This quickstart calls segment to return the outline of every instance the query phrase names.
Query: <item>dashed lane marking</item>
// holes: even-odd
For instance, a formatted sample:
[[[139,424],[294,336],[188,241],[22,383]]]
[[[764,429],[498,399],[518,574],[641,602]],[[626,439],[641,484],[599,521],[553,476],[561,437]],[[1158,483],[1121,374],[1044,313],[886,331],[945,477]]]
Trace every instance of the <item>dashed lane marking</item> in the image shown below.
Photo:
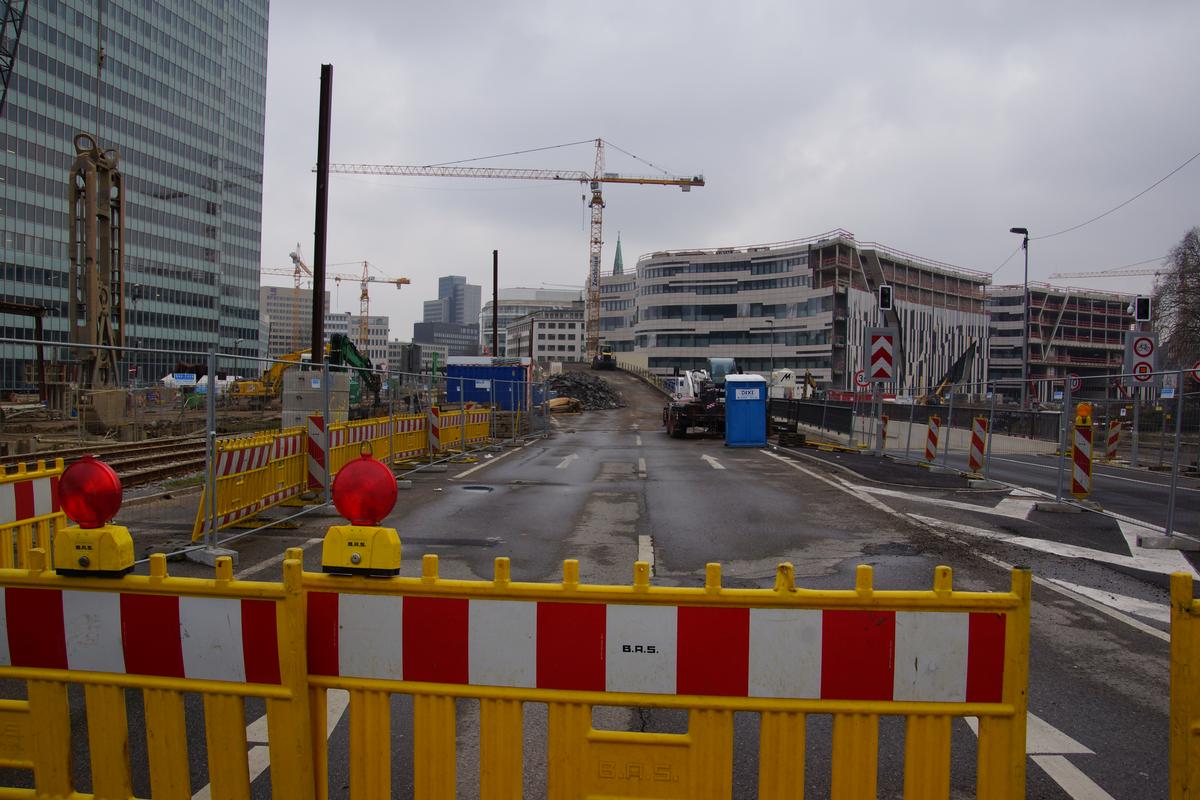
[[[236,576],[240,579],[245,579],[249,576],[253,575],[265,570],[274,565],[281,564],[287,554],[285,552],[262,560],[239,571]],[[301,545],[301,548],[306,550],[311,547],[324,542],[323,538],[310,538]]]
[[[637,560],[648,563],[650,567],[650,574],[654,575],[654,553],[652,537],[648,535],[638,535],[638,549]]]
[[[638,462],[638,472],[639,478],[645,479],[647,476],[647,471],[646,462],[644,457],[639,457]]]
[[[465,477],[477,471],[492,465],[518,451],[514,448],[494,457],[464,471],[450,477],[449,480],[457,480]]]
[[[636,446],[642,446],[642,439],[640,435],[636,435],[635,440]]]
[[[1162,489],[1170,489],[1168,484],[1125,477],[1097,468],[1094,474],[1094,478],[1103,478],[1156,487]],[[1043,464],[1015,459],[1004,458],[993,456],[995,460],[1048,470],[1059,471],[1059,466]],[[1177,486],[1178,491],[1200,492],[1200,489],[1181,486]]]

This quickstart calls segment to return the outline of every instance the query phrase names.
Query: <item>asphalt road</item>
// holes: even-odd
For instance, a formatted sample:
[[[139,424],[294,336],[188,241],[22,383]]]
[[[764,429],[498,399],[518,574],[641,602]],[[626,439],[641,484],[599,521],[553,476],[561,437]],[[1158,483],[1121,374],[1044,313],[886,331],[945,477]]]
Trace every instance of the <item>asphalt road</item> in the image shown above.
[[[716,439],[672,440],[661,430],[661,397],[628,375],[608,373],[630,402],[626,409],[555,418],[554,436],[439,474],[417,475],[388,521],[403,538],[404,575],[417,575],[423,554],[437,553],[443,577],[490,579],[495,557],[510,556],[514,580],[559,581],[563,558],[579,558],[583,582],[628,584],[637,558],[652,560],[655,584],[701,586],[706,562],[718,561],[728,586],[771,586],[777,563],[794,562],[798,584],[814,588],[851,588],[857,564],[871,564],[879,588],[925,588],[938,564],[954,567],[956,588],[1004,591],[1010,583],[1006,563],[1029,566],[1035,575],[1030,688],[1031,734],[1027,797],[1084,799],[1161,797],[1167,794],[1168,683],[1164,575],[1188,562],[1139,551],[1118,524],[1042,518],[1019,493],[970,491],[959,480],[864,456],[824,456],[770,449],[729,449]],[[239,540],[239,577],[277,580],[284,546],[305,546],[306,569],[319,569],[319,537],[337,517],[311,514],[296,531],[271,529]],[[181,543],[195,512],[195,497],[124,512],[121,520],[133,529],[140,551]],[[411,797],[412,738],[410,697],[392,695],[393,797]],[[478,796],[478,704],[460,700],[457,713],[459,797]],[[809,715],[804,796],[828,797],[831,738],[829,717]],[[734,797],[753,798],[757,791],[758,728],[756,714],[736,715]],[[904,727],[899,719],[884,719],[880,732],[879,797],[899,797],[902,791]],[[546,707],[525,705],[526,796],[544,797]],[[685,714],[666,710],[606,709],[595,714],[598,727],[672,732],[687,730]],[[330,798],[348,797],[348,726],[341,694],[331,694]],[[953,727],[953,796],[974,796],[976,735],[964,720]],[[202,718],[197,698],[188,698],[192,785],[197,798],[207,797]],[[130,691],[131,751],[139,797],[148,795],[140,699]],[[78,746],[76,768],[82,790],[89,787],[82,693],[71,694]],[[270,776],[261,741],[250,740],[252,762],[263,771],[253,784],[254,797],[270,797]],[[172,561],[172,574],[210,575],[200,566]],[[18,785],[29,777],[0,769],[0,783]],[[253,731],[263,705],[250,701],[245,714]]]

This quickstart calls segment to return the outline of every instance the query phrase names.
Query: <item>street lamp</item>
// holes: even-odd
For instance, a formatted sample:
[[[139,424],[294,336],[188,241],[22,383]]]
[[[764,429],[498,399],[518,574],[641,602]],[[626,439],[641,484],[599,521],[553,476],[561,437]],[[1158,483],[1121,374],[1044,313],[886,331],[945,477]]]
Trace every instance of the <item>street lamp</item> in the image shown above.
[[[1021,409],[1027,408],[1029,344],[1029,332],[1030,302],[1028,286],[1028,274],[1029,254],[1028,250],[1029,238],[1029,230],[1024,227],[1012,227],[1009,232],[1023,236],[1022,247],[1024,251],[1024,257],[1023,310],[1022,357],[1021,382]]]
[[[775,370],[775,365],[773,353],[774,337],[774,319],[769,319],[764,322],[771,327],[769,328],[770,344],[770,377],[768,381],[769,386],[773,380],[773,374]]]

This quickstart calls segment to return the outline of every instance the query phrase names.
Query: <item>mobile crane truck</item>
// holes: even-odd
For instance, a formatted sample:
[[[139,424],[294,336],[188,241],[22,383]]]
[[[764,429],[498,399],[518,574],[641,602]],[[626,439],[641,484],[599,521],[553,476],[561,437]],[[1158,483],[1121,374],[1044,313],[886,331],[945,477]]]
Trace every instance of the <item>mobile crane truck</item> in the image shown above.
[[[675,390],[668,405],[663,409],[663,423],[669,436],[682,439],[693,428],[702,428],[709,433],[723,434],[725,425],[725,379],[727,375],[740,372],[733,358],[708,358],[708,370],[685,370],[675,380]]]

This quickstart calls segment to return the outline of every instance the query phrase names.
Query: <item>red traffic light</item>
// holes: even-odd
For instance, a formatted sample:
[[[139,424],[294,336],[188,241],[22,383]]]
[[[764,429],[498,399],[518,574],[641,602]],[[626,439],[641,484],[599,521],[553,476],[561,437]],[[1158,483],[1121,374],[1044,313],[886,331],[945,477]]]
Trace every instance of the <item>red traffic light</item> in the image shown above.
[[[68,517],[76,522],[81,528],[90,529],[102,527],[113,518],[121,506],[122,498],[122,487],[118,476],[110,466],[87,454],[66,468],[59,480],[59,493],[61,506]]]
[[[336,508],[353,526],[376,526],[393,510],[398,494],[397,482],[390,469],[367,454],[345,465],[335,477],[332,489],[333,500]]]

